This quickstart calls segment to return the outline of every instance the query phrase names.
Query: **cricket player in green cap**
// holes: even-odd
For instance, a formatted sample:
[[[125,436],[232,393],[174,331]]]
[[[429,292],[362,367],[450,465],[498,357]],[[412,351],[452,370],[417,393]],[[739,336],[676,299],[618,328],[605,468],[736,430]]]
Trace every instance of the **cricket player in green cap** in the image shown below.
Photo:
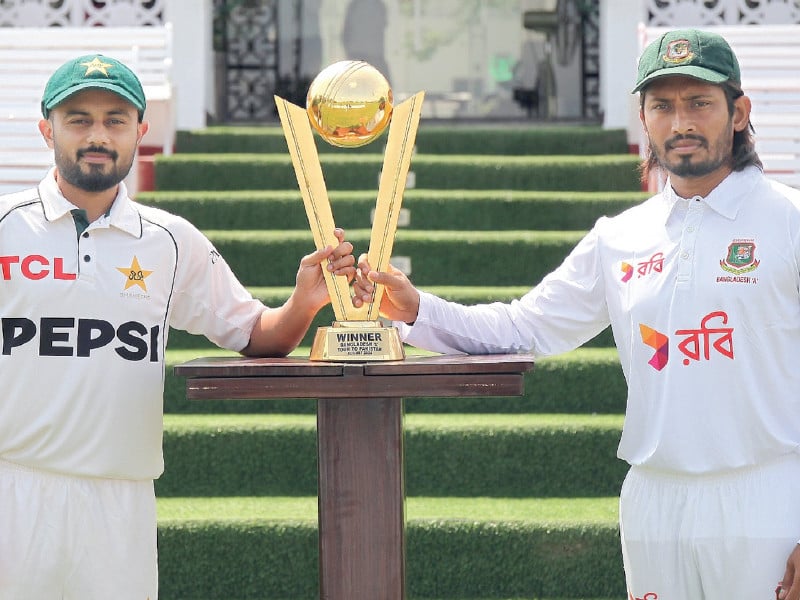
[[[750,99],[743,93],[738,59],[725,39],[708,31],[688,29],[667,32],[647,47],[640,58],[634,92],[639,94],[641,117],[650,151],[641,168],[645,181],[655,168],[668,175],[662,192],[617,216],[601,218],[562,264],[518,301],[472,306],[458,305],[417,289],[400,271],[377,272],[361,257],[354,303],[368,302],[374,283],[386,285],[380,314],[396,322],[406,343],[431,350],[474,354],[528,352],[539,358],[573,350],[611,325],[628,389],[626,416],[617,455],[631,465],[620,495],[621,541],[629,600],[799,600],[800,594],[800,370],[796,363],[800,350],[800,191],[766,179],[754,146]]]
[[[334,232],[339,242],[301,258],[293,292],[284,305],[270,309],[249,293],[205,235],[184,219],[131,200],[123,180],[131,168],[138,145],[147,130],[145,93],[138,78],[125,64],[105,55],[87,55],[69,61],[51,75],[41,101],[40,133],[54,153],[55,165],[35,188],[0,196],[0,368],[0,600],[155,600],[158,594],[154,481],[162,472],[163,395],[165,351],[170,326],[203,335],[221,347],[247,355],[284,356],[298,345],[318,310],[330,301],[321,268],[351,279],[355,271],[351,246],[340,229]]]

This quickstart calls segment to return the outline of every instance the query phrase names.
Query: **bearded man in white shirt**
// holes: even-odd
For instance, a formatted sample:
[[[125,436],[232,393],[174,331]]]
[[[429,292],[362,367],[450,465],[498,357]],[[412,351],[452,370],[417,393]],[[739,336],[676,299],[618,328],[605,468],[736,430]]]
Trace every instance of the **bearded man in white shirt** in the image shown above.
[[[406,343],[433,351],[477,354],[527,352],[541,358],[574,349],[611,325],[628,388],[627,409],[618,455],[631,465],[620,495],[621,542],[629,597],[671,600],[800,599],[800,372],[795,363],[800,347],[800,192],[765,178],[755,149],[750,121],[751,102],[742,90],[738,60],[727,42],[715,33],[681,29],[666,33],[646,48],[640,60],[634,93],[640,93],[640,118],[649,139],[649,155],[641,170],[645,181],[657,167],[668,175],[663,192],[613,218],[602,217],[559,267],[518,301],[472,306],[458,305],[419,290],[398,270],[374,272],[362,256],[353,303],[368,302],[375,282],[386,286],[380,314],[396,322]]]

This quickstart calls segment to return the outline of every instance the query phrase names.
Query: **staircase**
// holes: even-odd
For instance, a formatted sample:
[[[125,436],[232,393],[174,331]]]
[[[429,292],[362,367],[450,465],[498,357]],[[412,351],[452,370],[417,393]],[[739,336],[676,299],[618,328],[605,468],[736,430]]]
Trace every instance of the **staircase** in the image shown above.
[[[406,524],[406,587],[409,600],[527,599],[622,600],[626,597],[618,537],[617,495],[627,467],[615,457],[624,411],[625,385],[608,330],[574,352],[540,361],[526,377],[526,393],[520,398],[410,398],[405,400]],[[171,367],[194,357],[231,354],[212,347],[204,338],[171,331],[165,394],[165,473],[156,484],[159,513],[160,597],[164,600],[318,599],[315,403],[308,400],[186,401],[183,380],[171,374]],[[624,132],[585,127],[427,125],[423,119],[412,164],[416,186],[405,193],[403,207],[409,210],[409,224],[398,231],[394,250],[419,287],[460,302],[473,303],[517,298],[557,265],[600,215],[615,214],[641,201],[634,154],[628,154]],[[281,304],[290,292],[300,257],[312,249],[313,241],[282,132],[278,127],[216,128],[178,134],[176,154],[155,158],[155,192],[141,192],[137,199],[184,216],[205,231],[244,283],[269,306]],[[336,221],[359,252],[367,248],[382,156],[381,139],[361,149],[343,150],[318,144]],[[334,320],[330,308],[323,310],[297,354],[307,354],[313,330]]]

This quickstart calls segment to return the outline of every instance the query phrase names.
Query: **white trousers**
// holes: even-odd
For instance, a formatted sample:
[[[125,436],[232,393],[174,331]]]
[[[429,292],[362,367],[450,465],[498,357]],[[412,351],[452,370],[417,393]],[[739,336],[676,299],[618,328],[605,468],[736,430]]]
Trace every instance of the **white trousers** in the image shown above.
[[[53,474],[0,461],[0,600],[157,600],[156,510],[153,482],[82,478]]]
[[[629,600],[769,600],[775,598],[775,589],[783,576],[787,559],[800,538],[800,455],[790,455],[763,466],[714,475],[683,476],[635,467],[631,468],[623,485],[620,500],[620,520],[623,557]]]

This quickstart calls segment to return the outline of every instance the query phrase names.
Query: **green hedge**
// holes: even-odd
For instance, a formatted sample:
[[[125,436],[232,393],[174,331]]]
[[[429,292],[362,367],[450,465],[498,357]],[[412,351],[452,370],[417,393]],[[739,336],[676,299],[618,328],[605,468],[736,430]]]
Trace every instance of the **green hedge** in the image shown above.
[[[474,232],[399,230],[395,239],[393,256],[411,258],[411,278],[418,286],[533,286],[563,261],[585,233],[576,231],[478,231]],[[241,281],[248,286],[289,286],[294,284],[300,259],[314,249],[311,230],[265,231],[241,230],[207,230],[206,234],[223,256]],[[347,232],[347,240],[354,245],[356,254],[368,251],[371,230],[354,229]]]
[[[489,190],[432,190],[410,189],[405,191],[402,205],[408,212],[411,222],[402,229],[427,230],[503,230],[516,229],[559,230],[588,230],[601,215],[612,216],[639,203],[648,196],[642,192],[556,192]],[[136,199],[143,203],[159,207],[186,218],[201,229],[251,229],[255,226],[265,229],[309,229],[308,221],[299,190],[240,191],[175,191],[141,192]],[[348,230],[372,228],[371,215],[376,203],[376,191],[329,191],[330,201],[336,223]]]
[[[468,419],[486,421],[483,425],[453,427],[461,420],[455,415],[429,417],[424,426],[414,426],[419,419],[410,414],[406,421],[404,443],[406,462],[406,491],[411,496],[533,497],[609,496],[618,494],[628,466],[615,457],[621,430],[621,418],[616,415],[580,418],[573,415],[507,416],[508,423],[498,424],[502,419],[488,415],[468,416]]]
[[[464,598],[541,597],[569,597],[576,593],[624,598],[625,590],[618,530],[616,526],[544,526],[522,522],[478,523],[466,522],[410,522],[407,532],[407,583],[410,596]]]
[[[415,187],[423,189],[485,189],[587,191],[639,191],[638,156],[627,154],[592,156],[515,156],[435,155],[419,154],[412,159],[411,169],[415,175]],[[196,154],[176,154],[171,156],[159,155],[155,158],[155,187],[159,190],[295,190],[298,184],[289,154]],[[376,190],[383,157],[378,154],[337,155],[321,155],[322,168],[328,190]]]
[[[407,494],[411,496],[526,497],[612,496],[618,493],[627,467],[615,457],[623,420],[619,415],[580,416],[570,415],[409,415],[404,420],[404,442]],[[167,418],[164,436],[165,472],[155,485],[159,496],[274,496],[317,495],[316,426],[314,415],[251,415],[171,416]]]
[[[566,127],[516,124],[504,127],[481,125],[440,126],[428,124],[423,119],[416,137],[416,144],[419,152],[438,154],[499,154],[504,155],[628,153],[627,135],[624,129],[609,129],[575,126]],[[193,131],[178,131],[176,137],[176,149],[182,153],[287,153],[287,144],[282,130],[278,125],[253,127],[214,127]],[[328,153],[382,152],[386,142],[385,134],[371,144],[354,149],[344,149],[332,146],[315,135],[318,151]]]
[[[163,600],[215,600],[284,598],[293,600],[318,598],[318,536],[316,525],[307,523],[221,520],[217,522],[160,522],[158,530],[159,574],[159,597]]]
[[[577,595],[623,598],[625,593],[618,528],[611,525],[551,525],[522,522],[410,521],[406,529],[406,589],[409,598],[467,599],[516,597],[533,598],[573,598]],[[158,533],[160,585],[160,597],[164,600],[215,600],[284,598],[293,600],[318,598],[318,537],[315,525],[273,522],[255,521],[161,522]]]
[[[311,415],[266,417],[262,415],[215,416],[167,417],[163,443],[165,462],[165,474],[155,483],[158,496],[196,496],[317,495],[317,454],[315,420]]]

